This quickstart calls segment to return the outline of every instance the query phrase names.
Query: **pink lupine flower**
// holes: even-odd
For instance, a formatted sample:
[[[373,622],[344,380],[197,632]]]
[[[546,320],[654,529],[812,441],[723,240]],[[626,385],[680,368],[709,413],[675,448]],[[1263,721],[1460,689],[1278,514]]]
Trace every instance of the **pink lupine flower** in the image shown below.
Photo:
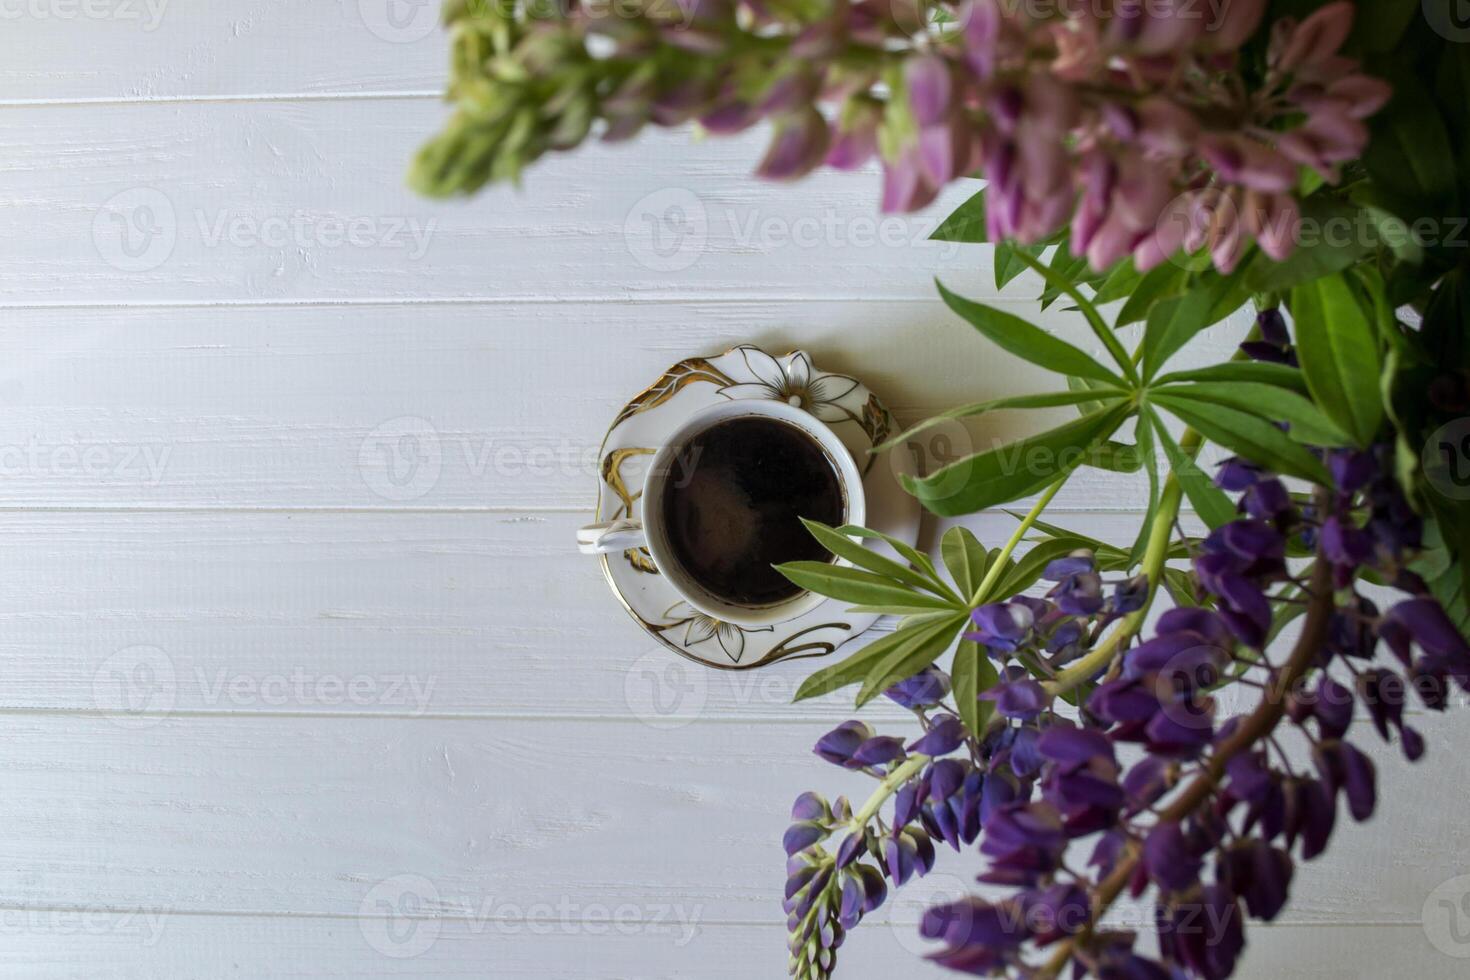
[[[1281,70],[1289,72],[1326,66],[1334,58],[1351,31],[1355,10],[1354,5],[1346,0],[1339,0],[1318,9],[1300,23],[1291,33],[1275,63]]]
[[[830,136],[826,120],[818,110],[812,108],[781,120],[777,124],[775,135],[765,157],[756,172],[767,179],[788,180],[803,176],[819,165],[826,153]]]
[[[1215,20],[1207,24],[1200,40],[1207,49],[1219,51],[1235,51],[1255,32],[1265,11],[1266,0],[1225,0],[1223,7],[1217,9]]]

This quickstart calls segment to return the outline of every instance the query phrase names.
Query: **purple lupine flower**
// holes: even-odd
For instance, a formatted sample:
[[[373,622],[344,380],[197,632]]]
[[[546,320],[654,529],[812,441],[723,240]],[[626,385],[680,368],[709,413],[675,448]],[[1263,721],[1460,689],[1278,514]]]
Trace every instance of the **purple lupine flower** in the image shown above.
[[[1026,605],[1015,602],[985,604],[972,611],[971,618],[977,629],[972,632],[965,634],[965,638],[995,650],[1014,651],[1029,637],[1035,618],[1033,612]]]
[[[996,685],[980,695],[980,699],[994,702],[999,713],[1005,717],[1025,721],[1032,720],[1043,711],[1051,699],[1039,683],[1029,678],[1024,678]]]
[[[1168,759],[1150,756],[1133,765],[1122,781],[1122,787],[1129,802],[1128,815],[1131,816],[1149,807],[1164,795],[1172,785],[1171,765]]]
[[[885,693],[888,698],[906,708],[913,709],[926,708],[938,704],[950,691],[950,681],[948,675],[937,668],[931,666],[889,688]]]
[[[1150,878],[1164,890],[1182,891],[1197,883],[1202,861],[1192,849],[1180,825],[1171,821],[1162,821],[1150,832],[1144,843],[1144,865]]]
[[[1054,582],[1061,582],[1075,575],[1096,572],[1095,562],[1091,552],[1076,552],[1071,555],[1051,561],[1045,567],[1042,574],[1043,579]]]
[[[1286,487],[1279,479],[1272,478],[1260,480],[1248,488],[1242,496],[1242,502],[1247,514],[1260,521],[1275,521],[1288,514],[1293,508],[1293,501]]]
[[[1225,850],[1221,863],[1221,875],[1228,883],[1231,890],[1245,900],[1247,909],[1252,916],[1269,922],[1277,917],[1286,904],[1294,867],[1289,853],[1271,846],[1263,841],[1243,840]]]
[[[1375,770],[1371,760],[1349,743],[1335,740],[1322,743],[1314,749],[1313,760],[1324,782],[1332,792],[1341,791],[1348,801],[1350,814],[1360,823],[1371,817],[1376,804],[1376,781]]]
[[[908,746],[909,751],[928,756],[942,756],[954,751],[964,742],[967,733],[964,724],[956,716],[945,714],[937,718],[926,733]]]
[[[1352,721],[1354,701],[1350,691],[1325,675],[1320,679],[1313,701],[1313,712],[1323,736],[1332,739],[1341,738],[1346,732]]]
[[[850,768],[861,768],[879,766],[901,761],[906,757],[902,740],[892,736],[875,736],[864,741],[853,753],[846,766]]]
[[[1104,602],[1101,577],[1096,572],[1080,572],[1063,578],[1049,593],[1061,611],[1069,615],[1080,616],[1090,616],[1102,609]]]
[[[1215,482],[1221,489],[1231,492],[1238,492],[1244,490],[1261,478],[1262,474],[1261,468],[1250,462],[1235,457],[1222,463],[1217,473]]]
[[[845,766],[863,743],[874,736],[873,730],[866,724],[857,720],[851,720],[843,723],[819,739],[814,750],[818,756],[834,764]]]
[[[1436,600],[1425,598],[1416,598],[1397,603],[1386,615],[1379,629],[1382,636],[1384,626],[1401,628],[1423,651],[1431,663],[1444,668],[1465,685],[1470,679],[1470,646]]]
[[[1128,614],[1143,608],[1149,593],[1149,583],[1147,575],[1138,575],[1117,584],[1112,600],[1111,611],[1118,614]]]

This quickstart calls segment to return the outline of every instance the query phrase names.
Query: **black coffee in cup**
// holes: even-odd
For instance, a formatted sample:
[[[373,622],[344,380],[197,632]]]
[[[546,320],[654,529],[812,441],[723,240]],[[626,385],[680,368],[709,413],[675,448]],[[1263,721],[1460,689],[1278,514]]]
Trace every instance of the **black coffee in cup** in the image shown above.
[[[799,560],[830,561],[832,557],[801,524],[802,517],[837,526],[844,521],[845,499],[837,471],[819,444],[803,430],[779,420],[754,416],[724,420],[702,431],[677,449],[664,491],[662,515],[670,548],[685,573],[710,594],[731,604],[762,607],[790,599],[803,592],[773,569],[772,565]]]

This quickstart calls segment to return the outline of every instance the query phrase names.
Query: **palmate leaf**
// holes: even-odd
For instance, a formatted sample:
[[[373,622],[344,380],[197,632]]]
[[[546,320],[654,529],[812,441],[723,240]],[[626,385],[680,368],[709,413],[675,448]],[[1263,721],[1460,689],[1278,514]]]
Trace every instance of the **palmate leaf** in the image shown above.
[[[854,703],[860,707],[893,685],[907,679],[935,662],[954,642],[961,629],[971,621],[967,610],[944,617],[938,617],[917,627],[907,641],[895,646],[880,660],[872,664]]]
[[[1099,287],[1093,298],[1093,302],[1098,305],[1104,305],[1124,298],[1131,295],[1137,289],[1143,278],[1142,274],[1138,272],[1131,257],[1118,263]]]
[[[973,735],[981,737],[994,710],[993,702],[978,700],[978,696],[995,685],[999,679],[995,665],[984,650],[974,641],[961,639],[956,650],[951,672],[953,691],[957,710],[961,719]]]
[[[961,599],[936,576],[927,575],[921,570],[908,567],[882,555],[854,541],[848,536],[822,523],[802,518],[802,523],[818,542],[835,556],[846,560],[859,567],[894,580],[898,583],[925,590],[941,598],[957,602]]]
[[[1123,379],[1076,347],[1051,335],[1044,330],[1016,316],[956,295],[936,281],[941,296],[950,309],[969,322],[989,340],[1008,352],[1057,373],[1080,376],[1122,386]]]
[[[799,587],[831,598],[864,606],[906,607],[941,611],[954,608],[957,600],[923,593],[878,574],[858,568],[851,568],[820,561],[798,561],[775,566],[777,571]]]
[[[1314,400],[1338,426],[1362,447],[1372,443],[1383,421],[1383,406],[1379,388],[1382,366],[1375,329],[1344,277],[1338,275],[1312,281],[1293,289],[1290,300],[1303,373]]]
[[[1208,403],[1228,406],[1273,421],[1283,421],[1290,425],[1289,437],[1309,445],[1342,446],[1353,441],[1310,400],[1294,392],[1270,385],[1247,382],[1220,383],[1216,382],[1200,382],[1195,384],[1171,386],[1158,390],[1175,396]]]
[[[941,540],[941,554],[945,565],[956,584],[967,605],[975,595],[986,574],[988,566],[988,555],[985,548],[968,528],[954,527],[945,532]]]
[[[1276,262],[1261,253],[1245,270],[1245,285],[1255,293],[1281,292],[1296,286],[1346,269],[1374,250],[1374,244],[1367,235],[1322,234],[1299,244],[1285,260]],[[1323,229],[1341,227],[1360,228],[1360,208],[1323,194],[1315,194],[1302,204],[1303,219],[1307,227]]]
[[[1136,383],[1138,379],[1132,360],[1112,330],[1108,326],[1092,303],[1081,294],[1071,280],[1055,268],[1044,265],[1036,258],[1024,252],[1019,254],[1019,259],[1044,278],[1050,287],[1058,290],[1072,299],[1098,339],[1102,343],[1130,383]]]
[[[1060,536],[1037,543],[1018,560],[1014,567],[1001,576],[988,595],[981,597],[981,601],[992,601],[1019,594],[1039,581],[1047,565],[1052,561],[1077,550],[1094,549],[1095,542],[1083,536],[1075,536],[1065,532]]]
[[[1169,463],[1171,472],[1197,514],[1211,530],[1235,519],[1236,515],[1235,507],[1230,500],[1199,467],[1195,460],[1185,453],[1168,431],[1162,420],[1154,415],[1155,433]]]
[[[1161,391],[1151,396],[1154,403],[1166,409],[1206,438],[1231,451],[1279,473],[1300,477],[1321,485],[1329,485],[1330,481],[1323,465],[1309,450],[1292,440],[1273,424],[1254,415],[1219,405],[1205,405],[1189,399],[1177,398]]]
[[[1098,407],[1115,402],[1125,394],[1120,390],[1109,385],[1102,388],[1006,397],[963,406],[935,415],[874,447],[872,452],[877,453],[893,449],[929,429],[950,420],[981,415],[992,411],[1056,407],[1075,405],[1083,406],[1092,404]]]
[[[1137,424],[1137,435],[1138,446],[1144,458],[1148,481],[1148,503],[1145,516],[1128,557],[1128,568],[1133,568],[1143,559],[1160,504],[1160,492],[1161,486],[1153,439],[1154,424],[1157,417],[1153,410],[1145,405],[1141,411]]]
[[[937,625],[942,627],[956,617],[953,613],[936,613],[906,619],[895,632],[879,638],[840,662],[824,668],[808,676],[799,687],[793,699],[799,701],[823,695],[863,680],[874,667],[896,650],[908,649],[929,639]],[[959,631],[957,625],[950,636]]]
[[[941,581],[937,568],[929,557],[915,548],[910,544],[892,536],[873,530],[848,524],[835,529],[837,533],[852,537],[873,540],[882,540],[888,544],[912,565],[936,581]]]
[[[988,241],[986,224],[985,191],[981,190],[972,196],[947,217],[929,237],[933,240],[960,243],[983,243]]]
[[[929,510],[942,516],[955,516],[1003,503],[1034,493],[1087,462],[1087,455],[1098,444],[1109,437],[1130,414],[1130,405],[1122,404],[1025,439],[957,461],[924,478],[901,477],[905,488],[920,499]]]
[[[1214,289],[1194,289],[1182,296],[1159,302],[1148,315],[1143,350],[1143,376],[1145,380],[1152,379],[1163,365],[1201,331],[1219,320],[1213,316],[1220,289],[1219,285]]]
[[[1273,385],[1305,396],[1309,393],[1304,376],[1299,369],[1285,365],[1262,362],[1238,361],[1229,361],[1204,368],[1173,372],[1156,379],[1155,383],[1160,386],[1183,382],[1253,383]]]
[[[1143,275],[1117,316],[1116,325],[1121,327],[1145,320],[1156,303],[1183,293],[1188,280],[1188,274],[1185,269],[1170,263],[1164,263]]]

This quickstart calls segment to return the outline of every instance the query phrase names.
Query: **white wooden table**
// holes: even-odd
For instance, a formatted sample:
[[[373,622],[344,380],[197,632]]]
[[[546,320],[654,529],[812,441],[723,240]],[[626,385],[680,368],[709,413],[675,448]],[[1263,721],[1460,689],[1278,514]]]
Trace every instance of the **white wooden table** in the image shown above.
[[[922,217],[875,220],[876,176],[827,174],[792,188],[747,180],[761,139],[698,143],[679,132],[545,162],[524,186],[443,205],[404,190],[407,158],[439,122],[444,43],[427,0],[0,0],[0,646],[4,735],[0,766],[0,970],[22,977],[399,976],[768,978],[784,973],[780,839],[786,808],[801,789],[865,791],[808,754],[815,737],[845,715],[845,700],[787,704],[808,663],[743,675],[695,672],[635,630],[571,540],[595,498],[594,453],[613,410],[672,361],[745,341],[810,350],[822,366],[865,377],[906,420],[981,394],[1033,390],[1042,377],[993,354],[934,301],[932,275],[976,295],[993,294],[987,254],[922,241],[960,190]],[[1369,828],[1345,828],[1331,854],[1305,873],[1283,923],[1254,931],[1250,977],[1463,976],[1431,891],[1470,866],[1463,802],[1470,756],[1455,717],[1427,721],[1432,767],[1383,766],[1385,813]],[[850,939],[845,978],[927,975],[912,925],[925,898],[961,887],[972,863],[953,860]],[[1124,540],[1139,518],[1136,484],[1082,479],[1058,501],[1071,522]],[[999,301],[1030,315],[1035,284],[1019,283]],[[1010,529],[998,512],[970,522],[991,540]],[[982,442],[1028,423],[1002,419],[973,430]],[[1047,321],[1086,345],[1065,313]]]

